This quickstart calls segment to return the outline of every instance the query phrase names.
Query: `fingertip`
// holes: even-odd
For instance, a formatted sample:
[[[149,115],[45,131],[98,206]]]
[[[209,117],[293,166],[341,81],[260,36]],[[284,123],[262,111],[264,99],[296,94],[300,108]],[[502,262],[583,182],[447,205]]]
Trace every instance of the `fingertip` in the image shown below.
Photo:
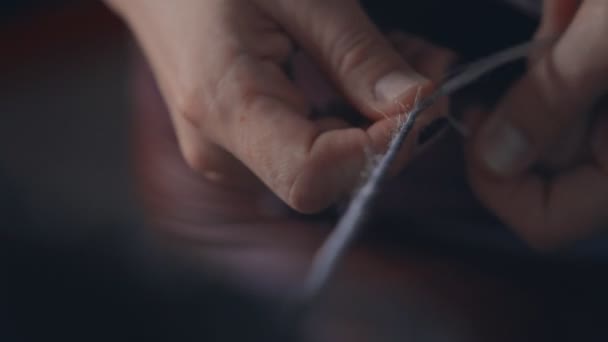
[[[374,87],[374,93],[376,101],[385,104],[399,103],[411,99],[412,93],[415,94],[421,92],[432,84],[427,78],[421,75],[412,69],[408,70],[395,70],[379,78]]]
[[[390,171],[391,175],[396,175],[405,167],[407,163],[431,146],[436,141],[438,141],[442,134],[447,128],[447,120],[440,110],[441,106],[430,109],[418,117],[410,134],[403,143]],[[367,131],[371,139],[374,153],[383,154],[387,151],[391,143],[409,117],[407,112],[397,116],[386,118],[372,125]]]
[[[311,148],[307,163],[301,169],[294,180],[287,196],[286,201],[293,209],[304,214],[312,214],[320,212],[335,203],[341,198],[353,191],[356,185],[360,181],[366,162],[366,151],[371,145],[370,139],[363,130],[356,128],[328,131],[319,135]]]
[[[421,79],[414,83],[408,88],[403,88],[400,93],[400,95],[391,102],[386,102],[387,111],[392,114],[395,115],[407,114],[413,110],[417,104],[430,96],[437,89],[437,85],[430,80],[425,78],[426,79]],[[431,116],[435,117],[439,115],[440,110],[439,106],[436,104],[424,112],[423,116]],[[441,105],[445,104],[445,101],[438,101]]]

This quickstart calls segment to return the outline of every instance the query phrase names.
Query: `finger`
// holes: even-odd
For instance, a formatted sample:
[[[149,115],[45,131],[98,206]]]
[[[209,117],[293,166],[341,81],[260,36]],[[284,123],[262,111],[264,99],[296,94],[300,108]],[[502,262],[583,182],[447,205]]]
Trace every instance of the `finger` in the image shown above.
[[[539,39],[550,39],[554,37],[558,37],[568,28],[575,16],[579,7],[581,0],[544,0],[543,3],[542,13],[543,13],[541,22],[535,36]],[[535,62],[544,55],[542,50],[532,52],[528,59],[530,64]]]
[[[392,31],[388,36],[390,41],[402,57],[405,60],[416,70],[426,77],[434,82],[441,82],[445,77],[449,69],[456,62],[457,56],[453,51],[435,45],[419,37],[411,35],[401,31]],[[395,163],[395,170],[398,171],[408,162],[413,158],[424,153],[433,146],[435,142],[439,141],[445,132],[447,132],[448,122],[446,116],[450,115],[449,99],[446,97],[441,99],[435,104],[433,109],[441,116],[437,117],[432,115],[422,115],[416,123],[415,137],[406,141],[403,149]]]
[[[416,71],[434,82],[438,82],[444,79],[449,68],[453,66],[457,59],[456,53],[448,49],[436,45],[420,37],[414,36],[402,31],[393,31],[388,36],[389,40],[404,60],[408,62]]]
[[[600,162],[598,157],[598,163],[591,163],[564,173],[550,181],[531,173],[504,181],[490,176],[469,162],[469,177],[472,187],[484,205],[498,216],[502,222],[512,229],[534,248],[544,250],[556,248],[566,243],[586,238],[595,232],[608,227],[608,214],[605,209],[608,202],[608,163]],[[608,133],[608,120],[602,126],[602,134]],[[605,149],[605,135],[597,139]]]
[[[608,3],[603,1],[591,1],[585,3],[564,35],[551,50],[544,54],[523,78],[509,91],[492,116],[482,127],[475,140],[477,160],[482,167],[494,174],[501,176],[510,176],[525,170],[542,155],[581,114],[590,111],[596,100],[606,89],[606,76],[608,72],[606,61],[608,54],[604,52],[604,32],[608,32],[608,27],[605,20],[593,20],[599,12],[608,15]]]
[[[605,229],[608,222],[605,208],[608,201],[608,180],[606,170],[591,166],[585,166],[569,173],[563,174],[553,182],[549,184],[539,177],[533,175],[500,183],[494,179],[485,177],[479,173],[479,169],[470,169],[470,178],[472,185],[482,202],[492,211],[508,226],[512,228],[533,247],[541,249],[553,248],[563,243],[588,237],[594,230]]]
[[[325,132],[335,130],[346,129],[352,127],[347,122],[339,118],[335,117],[324,117],[319,119],[315,120],[316,125],[321,132]]]
[[[308,51],[346,97],[361,113],[372,119],[381,119],[383,114],[395,115],[403,112],[402,103],[410,103],[419,91],[418,87],[423,86],[423,96],[431,90],[432,86],[430,81],[413,70],[403,59],[371,21],[356,0],[315,0],[307,1],[279,2],[290,5],[272,9],[278,19],[304,48]]]
[[[233,187],[238,187],[250,190],[260,190],[260,182],[242,163],[224,149],[205,138],[200,136],[200,130],[190,122],[179,115],[171,115],[179,146],[185,161],[190,168],[206,177],[209,180],[221,183],[228,184]]]
[[[572,165],[576,165],[587,138],[589,123],[591,119],[591,115],[581,115],[581,119],[575,122],[563,132],[557,144],[555,145],[540,158],[540,162],[545,168],[557,171],[570,168]],[[563,33],[571,23],[576,14],[581,2],[580,0],[545,0],[543,3],[543,15],[540,27],[536,35],[540,39],[545,39],[549,37],[557,37]],[[541,50],[531,56],[529,60],[532,64],[542,56]]]
[[[300,92],[288,79],[277,64],[251,56],[234,63],[229,72],[224,73],[221,90],[216,96],[222,116],[214,119],[213,124],[206,125],[202,122],[200,127],[219,127],[217,120],[222,120],[222,135],[215,134],[217,141],[255,173],[267,186],[292,207],[300,212],[311,213],[324,209],[353,188],[365,163],[365,149],[373,145],[366,131],[356,128],[339,128],[339,122],[324,122],[317,124],[308,119],[309,108],[298,99]],[[329,127],[339,129],[325,130]]]
[[[397,31],[388,34],[388,39],[403,59],[411,63],[412,67],[426,77],[433,80],[439,80],[443,77],[450,66],[454,63],[456,56],[453,52],[439,47],[422,39]],[[416,123],[412,137],[406,141],[394,165],[394,173],[399,172],[408,161],[437,141],[443,131],[441,123],[443,119],[423,114]],[[366,130],[376,144],[377,151],[383,151],[389,143],[390,139],[396,132],[397,127],[405,120],[405,116],[392,117],[389,113],[382,113],[384,118],[391,118],[387,120],[381,120]],[[443,115],[447,115],[449,110],[447,99],[443,99],[432,108]],[[295,70],[295,74],[300,76],[295,80],[304,80],[314,78],[310,70],[300,68]],[[300,81],[300,85],[308,85],[309,91],[313,90],[317,93],[325,88],[322,83],[318,82],[313,87],[310,81],[306,82]],[[409,107],[405,104],[401,108],[405,113]],[[418,94],[418,100],[422,100],[422,94]],[[329,112],[333,115],[339,115],[340,113]],[[323,93],[334,94],[330,90]],[[323,79],[322,74],[316,77]]]

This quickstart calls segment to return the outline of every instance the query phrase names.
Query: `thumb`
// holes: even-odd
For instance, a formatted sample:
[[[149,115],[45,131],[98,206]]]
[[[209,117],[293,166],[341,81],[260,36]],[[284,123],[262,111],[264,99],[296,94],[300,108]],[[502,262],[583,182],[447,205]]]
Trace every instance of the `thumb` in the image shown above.
[[[608,3],[604,1],[586,1],[579,11],[561,39],[546,53],[538,57],[536,63],[522,79],[515,84],[498,106],[495,112],[483,125],[474,141],[475,153],[478,159],[489,171],[500,176],[510,176],[525,170],[533,163],[552,145],[557,142],[565,130],[572,126],[585,113],[591,110],[597,100],[606,89],[607,62],[608,56],[605,49],[604,36],[608,31],[608,26],[605,20],[595,20],[599,12],[608,14]]]
[[[316,1],[292,1],[290,5],[301,8],[290,8],[289,13],[298,13],[294,21],[292,16],[278,14],[283,18],[283,23],[301,46],[307,50],[346,97],[361,113],[373,120],[382,118],[385,113],[392,115],[404,110],[403,104],[413,102],[417,96],[424,96],[431,88],[431,82],[419,74],[405,62],[393,46],[374,24],[356,0],[320,0]]]

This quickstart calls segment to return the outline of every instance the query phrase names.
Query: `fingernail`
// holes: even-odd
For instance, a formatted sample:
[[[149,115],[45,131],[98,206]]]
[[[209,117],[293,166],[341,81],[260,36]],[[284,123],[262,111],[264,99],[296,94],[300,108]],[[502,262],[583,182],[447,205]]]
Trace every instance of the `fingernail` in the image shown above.
[[[490,170],[500,175],[509,175],[516,171],[525,161],[529,152],[530,145],[523,133],[503,118],[499,116],[495,117],[484,127],[480,141],[481,155],[482,160]]]
[[[376,98],[382,101],[394,101],[398,99],[412,87],[422,84],[426,81],[426,78],[414,72],[408,73],[400,71],[395,71],[383,77],[376,83],[375,90]]]

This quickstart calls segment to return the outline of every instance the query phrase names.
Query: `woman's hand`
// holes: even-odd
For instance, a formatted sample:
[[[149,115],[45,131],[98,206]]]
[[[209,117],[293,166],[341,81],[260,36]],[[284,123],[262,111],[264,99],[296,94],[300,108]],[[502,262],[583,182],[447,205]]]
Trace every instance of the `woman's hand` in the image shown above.
[[[608,107],[602,100],[608,92],[608,2],[604,0],[545,0],[544,17],[538,37],[562,36],[552,48],[533,57],[530,62],[531,66],[526,75],[514,85],[491,116],[481,121],[481,126],[470,146],[470,178],[473,186],[482,201],[504,221],[533,245],[540,248],[551,247],[563,242],[584,237],[594,230],[608,227]]]
[[[146,52],[169,107],[182,152],[191,167],[215,181],[251,185],[257,178],[294,209],[307,213],[316,212],[330,205],[355,186],[365,165],[369,152],[382,153],[399,120],[394,117],[405,112],[415,99],[431,91],[432,83],[409,66],[385,37],[372,23],[356,0],[174,0],[109,0],[110,4],[122,15],[132,28]],[[367,121],[364,125],[354,125],[337,116],[318,118],[312,116],[311,103],[302,91],[288,76],[285,68],[297,47],[301,48],[329,78],[332,84]],[[418,132],[439,115],[439,107],[426,113],[416,126]],[[404,149],[402,161],[406,161],[411,154],[416,138]]]

